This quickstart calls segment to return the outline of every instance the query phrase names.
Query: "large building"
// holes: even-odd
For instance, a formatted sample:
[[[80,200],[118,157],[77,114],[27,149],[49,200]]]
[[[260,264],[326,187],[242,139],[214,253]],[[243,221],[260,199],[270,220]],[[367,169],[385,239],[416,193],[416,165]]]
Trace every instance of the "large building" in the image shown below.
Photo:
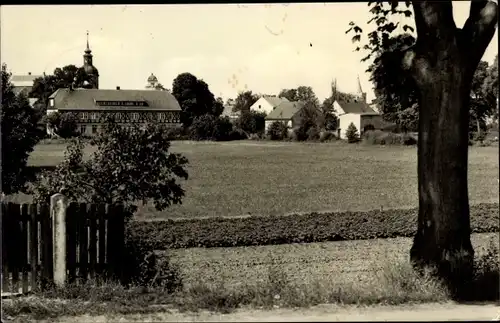
[[[34,75],[30,72],[29,71],[27,75],[12,75],[11,80],[11,82],[14,87],[13,91],[17,95],[21,94],[21,93],[28,97],[29,102],[32,107],[34,104],[37,100],[36,98],[30,98],[29,95],[32,89],[34,81],[37,78],[42,77],[42,75]]]
[[[180,127],[180,118],[181,108],[177,100],[169,91],[157,90],[127,90],[118,88],[114,89],[99,89],[99,74],[97,69],[93,64],[91,52],[87,38],[87,47],[83,55],[84,59],[83,69],[88,77],[84,88],[61,88],[55,91],[49,98],[47,109],[47,115],[56,111],[75,113],[78,119],[77,125],[80,133],[86,135],[92,135],[98,133],[108,116],[112,116],[117,123],[125,126],[133,124],[143,124],[151,122],[163,124],[172,127]],[[53,129],[47,128],[48,133],[53,135]],[[148,83],[152,81],[150,76]]]

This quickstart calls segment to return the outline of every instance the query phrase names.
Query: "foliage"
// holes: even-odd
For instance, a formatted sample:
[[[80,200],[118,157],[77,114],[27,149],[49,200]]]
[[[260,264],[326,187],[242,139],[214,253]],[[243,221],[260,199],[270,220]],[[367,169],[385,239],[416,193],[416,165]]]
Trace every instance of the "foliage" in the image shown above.
[[[417,140],[413,137],[407,133],[401,133],[403,134],[382,131],[378,130],[370,130],[363,133],[362,139],[364,143],[375,145],[417,145]]]
[[[278,121],[274,121],[269,127],[267,131],[267,134],[270,140],[284,140],[288,135],[288,127],[284,122]]]
[[[135,221],[128,223],[130,232],[146,247],[152,250],[165,250],[174,248],[211,247],[226,247],[304,243],[327,241],[352,240],[403,237],[409,237],[415,235],[418,209],[402,209],[380,211],[320,213],[296,214],[285,216],[256,216],[240,218],[208,218],[173,220],[157,221],[151,222]],[[473,233],[494,232],[499,232],[499,204],[494,204],[480,204],[471,206],[471,228]]]
[[[245,112],[249,111],[251,106],[259,99],[258,95],[252,93],[252,91],[245,91],[239,93],[234,102],[233,110],[231,111],[236,112],[240,111]]]
[[[328,131],[329,130],[325,131],[321,131],[319,134],[319,140],[320,142],[324,142],[336,139],[335,135],[332,131]]]
[[[2,97],[1,120],[1,139],[2,161],[1,168],[2,178],[2,193],[9,194],[15,193],[24,190],[26,182],[31,175],[27,167],[28,158],[37,142],[41,139],[43,134],[37,126],[40,119],[35,110],[30,107],[27,97],[23,94],[16,96],[13,90],[13,86],[10,80],[12,74],[8,72],[6,64],[2,64]]]
[[[301,101],[314,107],[319,107],[319,102],[313,90],[310,86],[300,86],[295,89],[284,89],[279,93],[278,97],[283,97],[287,99],[292,102],[297,101]]]
[[[69,138],[78,136],[77,124],[78,118],[77,114],[70,112],[66,112],[62,113],[58,111],[49,114],[44,117],[45,121],[50,128],[58,135],[63,138]]]
[[[189,136],[186,130],[182,127],[169,127],[167,128],[166,129],[166,135],[169,141],[180,140],[189,140]]]
[[[178,100],[182,110],[181,121],[185,127],[189,127],[193,122],[195,118],[208,114],[217,117],[221,115],[224,109],[222,99],[216,99],[213,93],[209,89],[208,85],[204,81],[189,73],[181,73],[173,80],[172,92],[173,96]]]
[[[242,130],[248,134],[262,134],[265,129],[265,120],[266,114],[265,112],[249,111],[242,111],[239,117],[235,122],[235,127]]]
[[[230,135],[233,129],[233,126],[228,117],[217,117],[213,115],[209,114],[204,114],[206,115],[199,116],[194,119],[189,129],[190,133],[190,138],[193,140],[210,140],[223,141],[230,140]]]
[[[48,103],[48,99],[50,95],[60,88],[86,88],[90,81],[87,74],[85,72],[82,67],[79,68],[74,65],[68,65],[61,68],[56,68],[52,75],[45,75],[35,79],[29,97],[37,98],[39,103],[46,107]]]
[[[151,200],[157,210],[162,210],[174,204],[180,204],[185,193],[176,179],[187,179],[188,175],[185,169],[188,160],[181,155],[169,152],[170,145],[165,128],[154,124],[148,124],[143,130],[136,126],[124,128],[108,119],[101,132],[91,140],[91,145],[97,149],[88,160],[83,160],[83,142],[75,139],[67,148],[64,161],[57,166],[55,171],[43,173],[33,185],[32,193],[36,202],[48,202],[52,194],[60,192],[66,195],[70,201],[81,201],[89,203],[122,204],[131,212],[135,212],[137,201],[142,201],[144,205]]]
[[[348,143],[354,143],[359,141],[359,134],[357,129],[355,125],[351,122],[346,130],[346,136]]]

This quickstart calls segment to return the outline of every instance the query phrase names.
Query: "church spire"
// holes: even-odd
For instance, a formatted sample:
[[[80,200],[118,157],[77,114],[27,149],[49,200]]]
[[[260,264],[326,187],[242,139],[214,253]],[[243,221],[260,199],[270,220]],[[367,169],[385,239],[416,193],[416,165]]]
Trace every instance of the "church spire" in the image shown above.
[[[358,85],[357,93],[358,97],[365,103],[366,103],[366,94],[362,89],[360,79],[358,73],[357,80],[357,87]]]
[[[89,33],[87,30],[86,37],[87,35],[87,40],[85,53],[88,54],[92,53],[91,52],[89,44]]]
[[[358,73],[357,80],[358,89],[357,92],[358,94],[362,94],[363,93],[360,81],[359,75]]]

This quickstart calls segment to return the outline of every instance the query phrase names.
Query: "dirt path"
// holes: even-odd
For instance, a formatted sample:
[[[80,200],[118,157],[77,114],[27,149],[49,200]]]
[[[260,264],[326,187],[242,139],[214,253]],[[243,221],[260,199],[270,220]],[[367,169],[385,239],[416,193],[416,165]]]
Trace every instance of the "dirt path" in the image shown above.
[[[175,311],[163,312],[148,315],[100,316],[94,317],[86,316],[62,318],[54,322],[160,322],[215,322],[261,322],[328,321],[420,321],[445,321],[464,320],[469,321],[480,320],[499,321],[500,313],[500,307],[492,305],[467,305],[445,304],[424,304],[426,305],[400,306],[391,307],[387,306],[361,307],[341,307],[333,305],[324,305],[306,309],[284,309],[262,310],[241,309],[230,314],[217,314],[204,311],[188,314]]]

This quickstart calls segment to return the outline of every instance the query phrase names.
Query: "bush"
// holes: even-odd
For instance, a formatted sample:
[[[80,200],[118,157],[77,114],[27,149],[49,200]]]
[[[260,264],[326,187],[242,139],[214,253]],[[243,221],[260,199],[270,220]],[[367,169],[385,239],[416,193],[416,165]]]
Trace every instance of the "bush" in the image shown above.
[[[414,137],[407,133],[396,133],[388,132],[377,130],[367,131],[363,134],[363,142],[374,145],[414,145],[418,142]]]
[[[358,131],[355,125],[351,122],[348,127],[346,131],[346,136],[348,143],[354,143],[359,141],[359,136]]]
[[[321,131],[319,134],[319,140],[320,142],[324,142],[337,139],[336,138],[334,132],[330,131]]]
[[[229,140],[241,140],[248,139],[247,134],[241,129],[236,128],[236,129],[231,130],[231,131],[229,134]]]
[[[264,112],[248,111],[242,111],[241,115],[235,122],[235,127],[242,130],[246,133],[251,134],[263,134],[265,129],[265,119],[266,115]]]
[[[233,126],[228,117],[217,117],[209,114],[205,114],[194,119],[192,124],[189,128],[190,138],[193,140],[210,140],[223,141],[230,140],[230,134],[233,129]]]
[[[188,134],[187,134],[185,129],[182,127],[169,127],[168,129],[167,127],[166,133],[168,140],[172,141],[177,140],[188,140],[189,138]]]
[[[316,127],[311,127],[307,132],[307,140],[310,141],[315,141],[319,140],[320,134],[320,133]]]
[[[70,138],[78,136],[77,124],[78,118],[77,113],[66,112],[62,113],[58,111],[56,111],[44,117],[44,120],[49,127],[52,128],[57,135],[63,138]]]
[[[279,121],[275,121],[270,125],[268,129],[267,134],[270,140],[283,140],[288,137],[288,129],[287,125],[283,122]]]
[[[128,224],[132,235],[137,236],[137,240],[151,250],[164,250],[172,248],[211,247],[226,247],[302,243],[330,241],[402,237],[409,237],[415,234],[417,221],[418,209],[413,209],[379,211],[299,214],[275,217],[263,216],[255,216],[244,218],[214,218],[171,220],[150,222],[132,221]],[[471,231],[477,233],[488,232],[499,232],[499,204],[481,204],[471,206]]]

